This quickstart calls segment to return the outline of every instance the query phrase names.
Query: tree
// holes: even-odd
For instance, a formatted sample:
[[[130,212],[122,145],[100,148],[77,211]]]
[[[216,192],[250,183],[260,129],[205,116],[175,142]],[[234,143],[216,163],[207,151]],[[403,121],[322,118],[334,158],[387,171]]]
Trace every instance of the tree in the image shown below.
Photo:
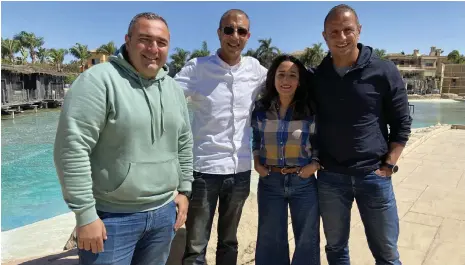
[[[374,52],[378,57],[382,59],[386,59],[387,56],[386,51],[385,49],[380,49],[376,48],[375,47]]]
[[[19,41],[12,39],[3,39],[2,37],[1,42],[1,53],[2,59],[6,59],[11,63],[13,63],[15,59],[15,54],[19,52],[21,47]]]
[[[57,67],[57,71],[62,71],[62,67],[65,55],[69,54],[68,53],[68,50],[64,49],[50,49],[50,59],[52,63],[53,64]]]
[[[24,65],[22,64],[27,64],[27,59],[29,55],[28,50],[24,47],[20,47],[20,49],[21,57],[17,57],[17,60],[18,64],[19,64]]]
[[[82,70],[84,70],[88,58],[90,58],[91,54],[88,49],[88,47],[89,46],[78,43],[76,43],[76,45],[69,49],[69,53],[79,60]]]
[[[303,54],[299,58],[306,67],[315,67],[319,65],[325,56],[325,55],[324,51],[322,47],[322,43],[316,43],[318,44],[313,44],[312,47],[308,47],[305,49]]]
[[[112,41],[108,43],[100,46],[97,50],[98,53],[100,53],[108,55],[113,55],[117,51],[117,47],[115,45],[113,41]]]
[[[20,33],[14,36],[14,39],[20,42],[21,46],[24,47],[29,50],[29,54],[31,58],[31,62],[34,64],[36,61],[37,57],[37,53],[36,48],[41,48],[43,44],[44,46],[44,41],[43,37],[39,37],[35,36],[35,34],[31,32],[21,31]]]
[[[258,40],[260,44],[259,47],[256,52],[258,58],[257,58],[264,67],[268,68],[270,67],[273,60],[275,58],[281,53],[279,49],[276,47],[271,45],[272,39],[270,38],[268,39],[260,39]]]
[[[197,49],[192,52],[190,57],[189,60],[193,59],[193,58],[209,56],[210,55],[210,51],[208,49],[207,42],[205,41],[202,42],[202,47],[201,49]]]
[[[252,49],[248,49],[246,53],[243,54],[243,56],[248,56],[253,57],[257,59],[258,59],[258,57],[257,50]]]
[[[447,58],[449,62],[456,64],[460,64],[465,63],[465,56],[460,54],[458,50],[454,50],[448,54]]]
[[[176,73],[178,73],[186,63],[189,57],[190,53],[190,52],[178,47],[176,48],[175,49],[175,53],[170,56],[170,57],[172,60],[171,64],[170,62],[170,67],[174,69],[172,70]]]
[[[63,71],[68,72],[70,72],[79,73],[81,68],[80,66],[80,62],[77,60],[71,60],[69,63],[65,64],[63,64]]]
[[[41,47],[41,48],[38,49],[37,54],[38,59],[41,64],[46,63],[46,61],[48,61],[50,54],[50,50]]]

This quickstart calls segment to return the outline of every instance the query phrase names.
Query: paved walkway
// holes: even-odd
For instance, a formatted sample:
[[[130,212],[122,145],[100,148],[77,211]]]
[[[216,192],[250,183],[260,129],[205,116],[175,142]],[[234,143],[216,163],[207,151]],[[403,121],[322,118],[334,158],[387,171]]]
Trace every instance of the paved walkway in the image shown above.
[[[420,145],[410,150],[399,163],[399,171],[393,178],[395,192],[398,203],[398,212],[400,220],[400,235],[398,243],[402,263],[408,265],[465,265],[465,130],[447,130],[432,136]],[[350,250],[353,265],[373,265],[374,261],[368,248],[363,227],[356,206],[352,212],[352,226],[350,240]],[[323,235],[321,244],[322,250],[322,264],[327,264],[324,252],[323,254],[325,241]]]
[[[398,205],[401,232],[398,244],[402,262],[406,265],[465,265],[465,130],[450,130],[443,127],[433,131],[429,129],[417,131],[412,137],[399,163],[400,171],[393,178]],[[19,253],[37,256],[39,251],[45,254],[55,248],[55,253],[61,249],[72,230],[73,220],[72,215],[66,215],[42,222],[44,224],[35,224],[15,231],[2,233],[2,254],[18,257]],[[239,230],[239,265],[253,265],[253,261],[256,232],[256,196],[252,194],[246,204],[247,212],[244,213]],[[352,265],[373,265],[374,261],[368,248],[356,204],[353,205],[350,244]],[[69,265],[77,264],[74,250],[70,253],[62,253],[31,260],[24,263],[18,260],[6,264],[37,264]],[[182,230],[177,237],[169,264],[180,265],[176,257],[182,250]],[[50,222],[60,225],[67,222],[64,228],[56,228],[56,239],[49,235],[43,236],[44,229],[50,229]],[[216,245],[216,234],[213,230],[208,252],[209,260],[214,260],[214,249]],[[324,252],[325,239],[322,232],[321,245],[322,264],[327,264]],[[58,246],[49,245],[49,250],[44,246],[47,239],[58,241]],[[289,226],[289,240],[292,253],[293,247],[293,238],[291,226]],[[252,183],[252,191],[256,190],[257,179]],[[27,234],[34,239],[24,239]]]

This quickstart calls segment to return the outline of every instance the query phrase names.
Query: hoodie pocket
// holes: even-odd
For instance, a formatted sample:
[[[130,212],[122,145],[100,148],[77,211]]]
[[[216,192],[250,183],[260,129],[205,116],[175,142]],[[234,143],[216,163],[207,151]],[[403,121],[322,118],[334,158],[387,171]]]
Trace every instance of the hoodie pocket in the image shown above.
[[[113,199],[120,202],[129,203],[136,201],[142,203],[153,201],[156,196],[175,191],[179,184],[179,177],[181,173],[177,157],[169,160],[149,162],[127,162],[128,168],[127,174],[120,186],[119,186],[113,191],[107,193],[106,197]]]

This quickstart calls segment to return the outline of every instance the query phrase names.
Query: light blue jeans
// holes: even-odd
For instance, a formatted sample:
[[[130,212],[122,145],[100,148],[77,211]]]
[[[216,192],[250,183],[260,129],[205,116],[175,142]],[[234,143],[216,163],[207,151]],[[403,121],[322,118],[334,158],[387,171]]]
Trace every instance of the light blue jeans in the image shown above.
[[[79,250],[79,265],[164,265],[168,258],[170,251],[171,243],[175,235],[174,226],[176,219],[176,206],[174,200],[166,205],[156,210],[146,212],[122,214],[118,213],[113,213],[97,212],[104,223],[107,234],[107,240],[104,241],[104,251],[97,254],[91,253],[93,251]]]

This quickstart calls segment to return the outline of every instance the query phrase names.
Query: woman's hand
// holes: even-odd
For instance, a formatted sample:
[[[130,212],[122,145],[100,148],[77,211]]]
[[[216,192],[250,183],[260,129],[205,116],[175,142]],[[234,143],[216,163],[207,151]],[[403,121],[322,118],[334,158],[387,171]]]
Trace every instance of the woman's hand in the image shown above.
[[[255,169],[259,174],[260,177],[264,177],[268,175],[269,175],[269,169],[264,166],[260,164],[255,164]]]
[[[310,164],[307,165],[302,168],[301,169],[298,175],[303,178],[308,178],[314,174],[320,167],[319,163],[313,160]]]

